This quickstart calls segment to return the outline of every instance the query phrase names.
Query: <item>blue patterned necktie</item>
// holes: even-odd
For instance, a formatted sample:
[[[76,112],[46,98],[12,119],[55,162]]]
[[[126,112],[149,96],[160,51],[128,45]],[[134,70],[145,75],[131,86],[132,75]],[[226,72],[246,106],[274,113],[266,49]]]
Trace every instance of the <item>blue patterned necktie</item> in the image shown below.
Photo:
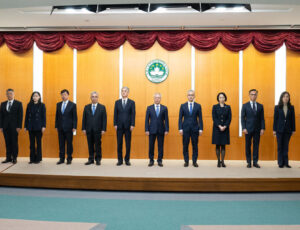
[[[156,115],[158,118],[159,114],[159,107],[160,106],[156,105]]]
[[[95,111],[95,105],[92,105],[92,113],[94,117]]]
[[[64,114],[66,106],[66,102],[63,102],[62,114]]]
[[[190,103],[190,107],[189,111],[190,115],[192,115],[192,111],[193,107],[192,109],[192,103]]]

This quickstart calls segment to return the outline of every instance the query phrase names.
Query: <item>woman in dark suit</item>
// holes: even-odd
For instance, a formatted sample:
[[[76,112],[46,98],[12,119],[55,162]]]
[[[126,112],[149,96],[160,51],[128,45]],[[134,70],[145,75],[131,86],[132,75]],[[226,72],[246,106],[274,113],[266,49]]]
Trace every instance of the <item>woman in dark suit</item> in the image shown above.
[[[281,168],[285,167],[290,168],[292,167],[288,164],[288,148],[290,139],[293,134],[294,134],[295,130],[295,115],[294,106],[291,105],[290,100],[290,94],[286,91],[281,94],[278,105],[276,106],[275,107],[274,111],[273,134],[276,135],[277,141],[278,163],[279,167]]]
[[[46,126],[46,110],[45,106],[46,105],[41,102],[41,97],[40,93],[36,91],[32,93],[30,101],[27,106],[25,118],[25,131],[29,130],[30,146],[30,160],[29,164],[35,163],[38,164],[42,159],[42,152],[41,141],[42,135],[45,130]],[[37,145],[35,147],[35,143],[36,141]]]
[[[224,164],[225,152],[225,145],[229,145],[230,143],[230,139],[229,128],[231,121],[231,108],[230,106],[225,104],[226,100],[227,102],[227,97],[225,93],[221,92],[217,95],[218,104],[214,105],[212,110],[213,126],[212,144],[216,144],[216,153],[218,161],[217,166],[218,167],[226,167],[225,162]]]

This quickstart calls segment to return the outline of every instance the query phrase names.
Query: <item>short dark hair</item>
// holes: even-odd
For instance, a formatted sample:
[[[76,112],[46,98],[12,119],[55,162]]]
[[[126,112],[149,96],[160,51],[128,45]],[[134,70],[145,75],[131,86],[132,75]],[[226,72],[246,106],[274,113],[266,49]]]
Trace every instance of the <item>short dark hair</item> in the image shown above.
[[[225,93],[224,92],[220,92],[219,94],[218,92],[217,99],[218,103],[219,101],[219,96],[222,95],[225,97],[225,101],[227,101],[227,97]]]
[[[66,93],[69,95],[69,91],[66,89],[62,89],[64,90],[61,90],[60,94],[61,92],[61,94]]]
[[[10,88],[6,90],[6,92],[10,92],[8,91],[14,92],[14,90]]]
[[[258,90],[254,89],[250,89],[249,91],[249,95],[252,91],[256,91],[254,92],[258,93]]]

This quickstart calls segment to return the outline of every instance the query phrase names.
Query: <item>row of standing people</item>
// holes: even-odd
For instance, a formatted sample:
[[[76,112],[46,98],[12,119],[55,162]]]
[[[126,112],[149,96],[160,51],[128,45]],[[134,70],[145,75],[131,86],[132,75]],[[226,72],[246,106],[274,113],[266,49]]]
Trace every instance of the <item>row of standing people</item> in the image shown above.
[[[195,102],[195,93],[192,89],[187,94],[188,101],[180,106],[178,126],[183,142],[184,167],[188,167],[189,163],[188,145],[191,140],[193,152],[192,157],[193,166],[198,168],[198,138],[203,134],[203,126],[201,105]],[[102,157],[101,140],[106,131],[107,120],[106,107],[98,102],[99,96],[97,92],[91,92],[91,104],[86,105],[83,112],[82,129],[87,138],[89,157],[86,165],[95,164],[100,165]],[[253,89],[249,91],[250,102],[243,104],[241,114],[241,123],[246,142],[245,147],[246,151],[247,167],[252,168],[251,147],[253,140],[253,167],[260,168],[258,161],[260,136],[264,134],[265,128],[264,112],[263,105],[256,102],[258,91]],[[115,102],[114,113],[114,125],[117,135],[118,166],[123,164],[130,165],[131,134],[135,126],[135,102],[128,98],[129,88],[124,86],[121,91],[122,98]],[[67,164],[72,164],[73,144],[73,134],[77,128],[77,105],[69,100],[69,91],[65,89],[61,91],[62,101],[58,103],[56,108],[55,127],[58,133],[59,143],[59,160],[56,164],[64,164],[67,152]],[[22,126],[23,112],[22,103],[14,99],[14,92],[11,88],[6,91],[8,101],[1,103],[0,128],[4,135],[6,146],[6,158],[2,163],[12,162],[17,164],[18,146],[18,134]],[[273,132],[277,139],[278,163],[279,167],[291,167],[288,162],[288,151],[289,141],[295,130],[295,111],[290,102],[290,96],[289,92],[283,92],[280,97],[279,103],[275,106],[274,113]],[[159,166],[163,166],[164,137],[169,133],[168,108],[161,104],[161,94],[157,92],[154,96],[154,104],[147,107],[145,123],[145,131],[149,138],[149,167],[154,166],[154,147],[156,139],[158,143],[158,155],[157,162]],[[45,104],[41,103],[41,96],[39,92],[33,92],[30,102],[27,106],[25,118],[25,131],[29,131],[30,145],[30,163],[39,163],[42,159],[41,139],[46,127],[46,109]],[[213,126],[212,144],[216,145],[217,167],[226,167],[224,162],[225,156],[225,146],[230,144],[230,134],[229,129],[232,115],[230,106],[226,104],[227,98],[226,94],[222,92],[217,95],[218,104],[214,105],[212,110]],[[122,148],[125,135],[126,153],[123,161]]]

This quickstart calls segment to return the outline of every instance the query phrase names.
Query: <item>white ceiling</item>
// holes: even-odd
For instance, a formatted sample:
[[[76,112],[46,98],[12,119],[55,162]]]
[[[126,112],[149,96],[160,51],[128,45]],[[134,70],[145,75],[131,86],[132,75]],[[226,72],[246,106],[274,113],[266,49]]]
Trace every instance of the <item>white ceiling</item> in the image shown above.
[[[27,31],[46,30],[130,30],[165,29],[180,30],[184,29],[188,30],[195,29],[300,29],[300,1],[294,0],[247,0],[249,1],[242,0],[238,1],[232,0],[216,0],[212,1],[206,0],[193,1],[175,0],[171,1],[165,0],[141,0],[135,1],[131,0],[127,0],[125,4],[132,3],[158,3],[167,2],[172,3],[193,2],[230,3],[250,3],[253,11],[248,13],[204,13],[196,12],[184,13],[180,12],[174,13],[117,13],[79,14],[50,14],[53,5],[73,5],[77,4],[81,5],[90,4],[117,4],[124,3],[124,0],[91,0],[87,1],[81,0],[43,0],[8,0],[0,0],[0,30],[5,31],[23,30]]]

